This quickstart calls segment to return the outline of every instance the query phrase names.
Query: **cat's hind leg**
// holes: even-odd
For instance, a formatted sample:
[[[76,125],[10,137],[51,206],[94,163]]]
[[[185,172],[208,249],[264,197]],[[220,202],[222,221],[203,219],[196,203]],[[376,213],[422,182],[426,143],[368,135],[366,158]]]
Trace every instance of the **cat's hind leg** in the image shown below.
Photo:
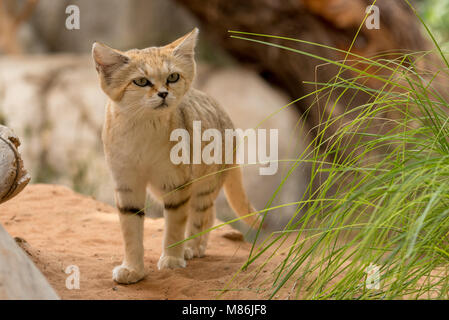
[[[213,226],[215,219],[215,207],[214,203],[215,197],[198,196],[193,201],[187,229],[186,237],[190,237],[209,229]],[[204,257],[209,237],[209,232],[207,232],[190,240],[186,243],[185,254],[185,259],[191,259],[195,257]]]

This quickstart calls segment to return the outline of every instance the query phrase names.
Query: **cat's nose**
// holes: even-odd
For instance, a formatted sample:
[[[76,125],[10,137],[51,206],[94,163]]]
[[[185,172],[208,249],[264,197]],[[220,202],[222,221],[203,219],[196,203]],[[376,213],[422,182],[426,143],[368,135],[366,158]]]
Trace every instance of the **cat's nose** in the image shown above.
[[[167,97],[168,93],[169,92],[164,91],[166,92],[158,92],[158,96],[164,99]]]

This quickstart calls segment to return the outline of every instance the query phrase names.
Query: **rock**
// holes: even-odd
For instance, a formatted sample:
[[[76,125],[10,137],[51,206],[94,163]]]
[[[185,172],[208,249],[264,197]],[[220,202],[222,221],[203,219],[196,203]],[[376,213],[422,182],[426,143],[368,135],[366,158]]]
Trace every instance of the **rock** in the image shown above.
[[[22,250],[9,235],[0,224],[0,300],[7,300],[50,299],[52,300],[59,299],[55,292],[41,273]]]
[[[29,37],[21,36],[29,52],[36,52],[37,43],[42,43],[47,50],[54,52],[72,52],[87,53],[91,51],[91,46],[94,41],[100,41],[121,49],[138,47],[140,48],[163,44],[166,39],[174,39],[193,28],[197,24],[194,18],[183,8],[168,0],[129,0],[125,1],[119,0],[79,0],[75,2],[71,0],[40,0],[38,5],[29,24],[35,32],[34,43],[30,43]],[[76,4],[80,11],[80,29],[70,30],[65,27],[66,20],[69,15],[65,13],[67,6]],[[170,15],[170,19],[165,18]]]
[[[222,234],[222,238],[223,237],[230,240],[235,241],[244,241],[244,237],[242,233],[236,230],[230,230],[232,231],[228,231]]]
[[[0,99],[0,113],[7,124],[14,128],[23,141],[22,150],[23,158],[32,174],[33,182],[56,182],[70,187],[85,194],[89,194],[111,203],[113,194],[110,176],[104,162],[102,145],[100,136],[104,113],[105,98],[98,84],[96,73],[90,58],[86,56],[61,55],[52,57],[42,56],[30,58],[0,58],[0,89],[3,93]]]
[[[0,203],[7,201],[19,193],[27,185],[30,180],[30,177],[25,169],[20,155],[17,149],[21,143],[18,138],[12,131],[12,130],[4,126],[0,125]]]

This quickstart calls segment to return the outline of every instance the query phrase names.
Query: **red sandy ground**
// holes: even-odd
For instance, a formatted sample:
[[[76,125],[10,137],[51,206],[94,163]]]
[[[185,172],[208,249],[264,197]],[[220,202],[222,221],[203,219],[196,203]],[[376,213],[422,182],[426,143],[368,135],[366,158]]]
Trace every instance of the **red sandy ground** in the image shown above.
[[[12,236],[23,239],[22,246],[62,299],[215,299],[220,291],[246,261],[251,245],[242,241],[227,239],[234,231],[228,227],[212,232],[206,257],[188,261],[186,268],[182,269],[158,271],[156,265],[161,252],[163,228],[163,220],[145,220],[145,263],[147,275],[143,281],[132,285],[119,285],[113,282],[111,276],[113,267],[121,263],[122,253],[122,241],[118,219],[115,209],[91,198],[80,195],[65,187],[49,185],[30,185],[17,197],[0,206],[0,222]],[[229,291],[222,297],[229,299],[263,299],[267,296],[248,289],[258,286],[249,279],[233,286],[245,289],[237,291]],[[64,271],[70,265],[77,265],[80,270],[80,290],[67,290],[65,283],[68,276]],[[274,264],[268,263],[266,272],[273,268]]]

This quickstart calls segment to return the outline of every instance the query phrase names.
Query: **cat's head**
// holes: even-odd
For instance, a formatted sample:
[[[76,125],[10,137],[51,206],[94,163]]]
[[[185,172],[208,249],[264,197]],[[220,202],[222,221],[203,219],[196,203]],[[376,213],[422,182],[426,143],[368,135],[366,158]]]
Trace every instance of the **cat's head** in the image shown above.
[[[144,108],[148,110],[161,111],[171,109],[177,105],[189,89],[194,78],[196,67],[194,57],[194,51],[198,34],[198,28],[173,42],[163,47],[152,47],[140,50],[135,49],[124,52],[117,50],[96,42],[93,46],[92,53],[103,91],[120,106],[132,109]]]

